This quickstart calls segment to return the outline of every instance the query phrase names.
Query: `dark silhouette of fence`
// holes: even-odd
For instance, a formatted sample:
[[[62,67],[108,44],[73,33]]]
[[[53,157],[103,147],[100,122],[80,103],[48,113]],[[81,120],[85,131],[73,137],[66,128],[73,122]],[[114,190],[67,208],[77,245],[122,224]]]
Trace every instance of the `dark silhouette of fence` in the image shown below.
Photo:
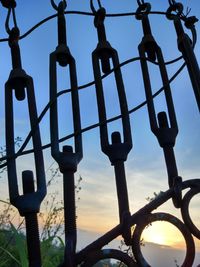
[[[200,232],[192,221],[189,212],[189,204],[191,199],[200,192],[200,179],[183,181],[178,172],[174,150],[178,128],[170,84],[185,66],[188,70],[197,104],[200,111],[200,72],[194,52],[196,41],[195,24],[198,20],[193,16],[183,15],[183,5],[173,0],[169,0],[169,7],[167,11],[162,13],[167,19],[172,21],[176,31],[178,48],[182,56],[169,62],[165,62],[161,48],[157,43],[151,29],[149,14],[162,12],[152,12],[150,3],[138,0],[138,9],[132,14],[142,23],[143,37],[138,47],[139,57],[120,64],[117,51],[111,45],[107,36],[104,21],[107,15],[105,9],[98,0],[98,10],[96,10],[92,0],[90,2],[92,13],[80,12],[73,11],[73,13],[94,16],[94,25],[97,31],[98,39],[97,47],[92,54],[92,60],[99,118],[99,123],[82,129],[79,104],[79,88],[77,84],[76,63],[67,43],[67,32],[65,15],[71,12],[66,10],[68,1],[60,1],[57,6],[53,0],[49,1],[57,13],[40,22],[22,36],[20,34],[15,13],[16,4],[15,0],[1,0],[2,5],[9,10],[5,25],[9,37],[0,40],[9,44],[12,58],[12,69],[5,85],[6,127],[6,146],[7,156],[2,158],[0,168],[7,166],[10,201],[19,211],[20,215],[25,217],[26,225],[26,233],[29,263],[29,267],[38,267],[42,266],[37,216],[42,201],[46,193],[45,177],[42,150],[50,146],[52,156],[58,164],[63,177],[65,232],[65,250],[63,262],[60,266],[73,267],[80,265],[86,267],[92,266],[101,259],[110,258],[117,259],[128,266],[150,266],[142,255],[140,241],[142,232],[147,225],[156,221],[165,221],[171,223],[181,231],[186,243],[186,256],[181,266],[187,267],[192,266],[195,255],[195,247],[193,236],[200,238]],[[79,252],[76,252],[77,233],[76,228],[76,213],[74,175],[83,156],[82,145],[82,133],[99,126],[100,132],[101,149],[108,157],[114,169],[116,182],[119,211],[119,224],[108,232]],[[134,214],[130,213],[124,163],[132,147],[132,139],[129,115],[144,105],[147,105],[151,130],[158,140],[159,144],[163,150],[168,176],[169,189],[161,194]],[[19,40],[26,37],[39,26],[55,17],[57,18],[58,44],[54,52],[50,53],[50,100],[40,116],[37,115],[32,77],[26,74],[22,66],[20,51]],[[146,97],[146,101],[132,110],[128,110],[125,88],[121,71],[121,66],[135,60],[140,60]],[[71,93],[74,134],[65,138],[74,138],[74,146],[64,146],[61,152],[59,148],[59,137],[58,108],[57,97],[65,93]],[[31,131],[17,153],[15,153],[14,134],[13,90],[18,101],[26,99],[28,103]],[[120,109],[120,116],[107,120],[106,109],[102,78],[114,73]],[[19,194],[17,179],[16,157],[34,152],[37,188],[34,188],[34,179],[32,171],[27,170],[22,173],[23,195]],[[42,147],[39,128],[39,123],[49,108],[50,112],[50,129],[51,143]],[[70,89],[57,93],[57,64],[63,67],[69,66]],[[101,250],[104,246],[119,235],[123,237],[125,244],[132,247],[134,259],[124,252],[112,249],[108,250]],[[154,94],[152,92],[148,61],[158,66],[162,83],[162,88]],[[169,199],[173,200],[174,207],[181,210],[183,222],[171,214],[158,212],[151,213]],[[154,99],[160,92],[164,92],[167,110],[157,114],[154,105]],[[118,119],[122,119],[122,132],[113,132],[109,143],[108,122]],[[184,63],[171,79],[169,79],[166,66],[184,58]],[[23,151],[26,145],[31,138],[33,142],[33,150]],[[184,32],[184,27],[192,31],[192,39]],[[10,19],[12,15],[14,26],[10,29]],[[189,189],[186,194],[182,195],[183,189]],[[134,224],[135,228],[132,236],[131,228]]]

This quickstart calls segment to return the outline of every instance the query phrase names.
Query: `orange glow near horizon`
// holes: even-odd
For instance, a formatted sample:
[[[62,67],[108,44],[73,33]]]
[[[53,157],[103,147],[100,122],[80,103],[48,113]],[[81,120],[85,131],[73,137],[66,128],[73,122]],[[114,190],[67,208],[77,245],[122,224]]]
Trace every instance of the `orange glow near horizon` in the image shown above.
[[[167,222],[163,222],[157,221],[159,222],[155,222],[151,225],[150,225],[143,231],[142,238],[144,240],[144,244],[146,242],[151,242],[159,245],[163,245],[168,246],[179,249],[185,249],[185,242],[184,238],[179,230],[173,225]]]

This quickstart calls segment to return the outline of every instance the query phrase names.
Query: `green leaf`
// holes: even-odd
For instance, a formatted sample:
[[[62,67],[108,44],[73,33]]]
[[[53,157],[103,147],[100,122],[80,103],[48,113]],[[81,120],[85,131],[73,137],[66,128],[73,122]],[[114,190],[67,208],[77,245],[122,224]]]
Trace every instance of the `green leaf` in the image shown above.
[[[11,258],[20,265],[20,263],[17,258],[16,258],[7,250],[2,247],[0,247],[0,250],[3,250],[6,254],[10,256],[10,258]]]
[[[25,244],[24,239],[21,234],[19,234],[17,230],[13,224],[11,223],[10,222],[12,233],[13,231],[16,243],[17,252],[18,252],[20,258],[20,262],[22,267],[28,267],[28,261],[27,257],[26,248]]]
[[[60,241],[61,247],[63,247],[64,249],[65,245],[61,237],[57,236],[54,236]]]

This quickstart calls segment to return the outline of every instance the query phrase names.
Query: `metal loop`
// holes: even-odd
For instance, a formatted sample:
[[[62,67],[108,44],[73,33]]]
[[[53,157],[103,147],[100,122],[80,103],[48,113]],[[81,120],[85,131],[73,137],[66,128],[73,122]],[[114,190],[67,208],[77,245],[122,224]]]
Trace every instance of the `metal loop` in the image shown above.
[[[14,135],[15,137],[14,128],[13,93],[13,89],[16,89],[16,82],[21,81],[26,89],[29,115],[31,130],[34,131],[32,137],[34,152],[35,167],[36,171],[37,190],[31,193],[26,194],[22,195],[19,194],[17,173],[16,166],[16,160],[12,157],[7,163],[10,202],[17,208],[23,217],[25,213],[38,212],[42,201],[46,194],[46,187],[44,167],[42,148],[39,127],[37,123],[38,118],[37,113],[33,81],[31,77],[26,74],[23,70],[12,70],[10,74],[9,78],[5,85],[6,121],[6,149],[8,158],[15,154]]]
[[[138,5],[140,6],[145,4],[144,0],[137,0]]]
[[[190,216],[189,211],[189,205],[191,200],[195,195],[200,193],[200,188],[192,188],[191,190],[186,193],[182,201],[181,212],[183,220],[185,224],[189,229],[193,235],[199,239],[200,239],[200,231],[194,224]]]
[[[123,252],[119,250],[113,249],[105,249],[101,250],[90,253],[83,265],[83,267],[89,267],[93,266],[101,260],[106,259],[114,259],[118,260],[122,263],[123,263],[127,266],[132,267],[136,267],[138,266],[134,261],[128,254]]]
[[[51,2],[52,7],[57,11],[58,11],[59,3],[57,6],[54,1],[55,0],[50,0]],[[64,2],[63,3],[63,9],[65,10],[67,6],[67,1],[66,0],[62,0],[60,3]]]
[[[192,266],[194,260],[195,254],[195,247],[193,238],[188,229],[179,219],[172,215],[167,213],[155,213],[151,214],[152,213],[140,217],[141,219],[137,224],[133,234],[132,245],[133,243],[132,247],[133,253],[139,266],[151,266],[145,259],[142,254],[141,249],[141,236],[143,231],[146,227],[147,226],[154,222],[159,221],[164,221],[168,222],[172,224],[179,229],[183,236],[185,240],[186,244],[186,255],[183,264],[180,266]]]
[[[15,11],[15,8],[12,7],[8,9],[8,11],[5,23],[5,28],[7,33],[10,34],[11,30],[9,24],[10,17],[11,15],[11,11],[12,13],[14,25],[14,28],[18,28],[17,23]]]
[[[136,11],[136,19],[140,20],[142,19],[144,15],[148,15],[150,13],[151,9],[151,4],[149,3],[144,3],[140,5],[139,6]]]
[[[130,124],[130,120],[128,112],[128,108],[126,96],[124,86],[123,80],[120,68],[116,68],[119,66],[119,60],[117,51],[107,42],[104,46],[99,46],[93,51],[92,55],[93,69],[95,80],[96,92],[99,115],[99,121],[102,122],[106,121],[106,108],[102,82],[100,66],[99,62],[103,53],[106,53],[108,57],[112,60],[115,71],[114,70],[117,90],[120,108],[122,116],[122,123],[124,142],[121,142],[119,133],[116,134],[119,136],[117,143],[113,140],[112,144],[109,143],[108,133],[108,129],[107,124],[100,125],[100,130],[101,148],[104,153],[108,156],[112,164],[119,160],[126,161],[128,153],[129,153],[132,147],[132,141]]]
[[[169,5],[171,6],[167,9],[166,13],[166,17],[170,20],[172,20],[176,19],[176,18],[181,16],[183,12],[183,5],[180,3],[176,3],[176,1],[173,5]],[[173,14],[172,12],[176,12],[178,14]]]
[[[169,0],[169,2],[170,6],[176,4],[176,1],[174,0]]]
[[[90,7],[94,15],[95,14],[96,14],[97,11],[94,6],[93,1],[94,0],[90,0]],[[99,8],[99,9],[103,7],[102,6],[100,0],[97,0]]]
[[[51,152],[53,157],[59,165],[60,169],[63,174],[67,170],[72,170],[74,173],[77,169],[77,166],[82,158],[82,146],[81,125],[80,116],[79,99],[77,87],[76,64],[74,59],[70,52],[68,47],[64,45],[65,46],[58,46],[54,52],[50,54],[50,99],[53,103],[50,108],[50,122],[51,128],[50,126],[51,144]],[[65,150],[60,152],[59,145],[58,116],[57,107],[57,97],[56,99],[57,91],[57,63],[59,59],[58,55],[64,55],[66,62],[69,67],[70,82],[72,90],[71,92],[72,102],[73,121],[74,127],[74,132],[80,134],[75,135],[74,142],[75,147],[73,152],[73,148],[68,149],[68,146],[62,148]],[[67,148],[67,151],[64,149]],[[56,101],[54,102],[54,98]]]
[[[148,109],[150,124],[152,132],[155,134],[161,147],[164,147],[169,145],[173,147],[175,143],[176,138],[178,131],[176,116],[174,108],[173,100],[169,83],[168,75],[163,56],[162,51],[152,36],[150,39],[148,35],[146,38],[144,38],[138,47],[141,60],[141,65],[145,88],[145,92],[146,96]],[[155,53],[156,57],[158,61],[160,74],[162,79],[163,85],[167,85],[164,90],[165,99],[166,99],[167,108],[170,124],[168,127],[167,117],[165,112],[160,112],[158,116],[159,126],[157,121],[154,103],[152,96],[151,82],[147,62],[142,58],[145,58],[146,50],[146,45],[150,43]]]

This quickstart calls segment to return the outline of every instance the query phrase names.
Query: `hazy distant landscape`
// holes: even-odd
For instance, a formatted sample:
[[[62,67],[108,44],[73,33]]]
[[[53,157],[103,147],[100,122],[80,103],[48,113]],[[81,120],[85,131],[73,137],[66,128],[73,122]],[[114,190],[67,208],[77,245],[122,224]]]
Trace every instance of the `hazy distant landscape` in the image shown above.
[[[185,251],[178,249],[173,248],[169,246],[161,245],[153,243],[147,242],[145,242],[145,246],[142,247],[142,251],[145,258],[153,267],[176,267],[175,259],[177,262],[181,267],[181,265],[183,262],[185,255]],[[78,233],[78,250],[85,247],[86,245],[95,240],[100,236],[96,233],[88,232],[90,231],[79,230]],[[115,240],[109,244],[106,248],[114,248],[118,249],[118,248],[120,244],[120,238],[119,240]],[[200,264],[200,252],[197,252],[193,267],[197,267],[198,264]]]

